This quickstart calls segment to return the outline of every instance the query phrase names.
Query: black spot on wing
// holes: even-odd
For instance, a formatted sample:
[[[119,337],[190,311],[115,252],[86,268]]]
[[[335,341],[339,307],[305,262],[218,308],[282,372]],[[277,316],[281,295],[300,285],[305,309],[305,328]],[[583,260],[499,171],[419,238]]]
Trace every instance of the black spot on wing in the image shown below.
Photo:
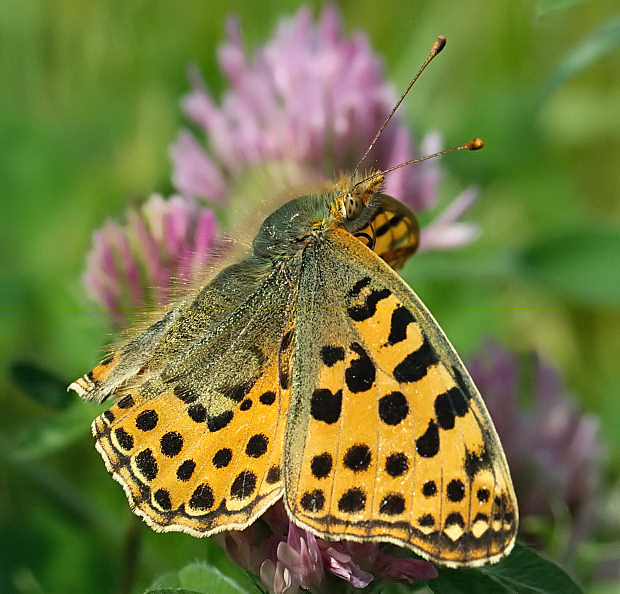
[[[351,392],[356,393],[364,392],[371,388],[375,380],[376,372],[374,364],[362,346],[357,343],[352,343],[350,347],[359,357],[351,361],[345,372],[345,379],[347,386]]]
[[[151,409],[140,412],[136,419],[136,427],[142,431],[146,432],[151,430],[155,428],[158,422],[158,413],[154,410]]]
[[[338,510],[345,513],[353,513],[361,511],[365,508],[366,502],[366,494],[358,487],[349,489],[342,494],[338,501]]]
[[[478,489],[477,494],[477,498],[480,503],[487,503],[490,497],[490,492],[488,488],[484,487]]]
[[[393,477],[397,477],[402,475],[406,473],[409,469],[409,463],[406,454],[401,452],[397,452],[389,455],[386,459],[385,469],[388,474]]]
[[[165,456],[169,457],[173,457],[179,454],[183,446],[183,439],[180,433],[173,431],[165,434],[161,437],[160,443],[161,451]]]
[[[307,492],[303,494],[300,500],[301,507],[305,510],[309,512],[314,513],[322,511],[324,507],[325,503],[325,499],[323,491],[316,488],[315,490]]]
[[[434,517],[430,514],[424,514],[417,519],[417,522],[420,526],[425,527],[432,527],[435,525],[435,521]]]
[[[457,525],[464,529],[465,523],[463,517],[459,512],[451,512],[446,518],[444,526],[447,527],[454,525]]]
[[[229,398],[236,402],[241,402],[250,391],[255,384],[257,380],[253,378],[252,380],[235,385],[228,389],[223,391],[224,395]]]
[[[389,344],[394,345],[406,339],[408,325],[415,322],[414,318],[410,311],[405,307],[401,305],[392,312],[390,328],[390,332],[388,339]]]
[[[247,455],[254,458],[259,458],[267,452],[268,446],[268,437],[261,433],[252,436],[249,440],[246,446],[245,450]]]
[[[326,478],[331,473],[333,462],[332,456],[328,452],[324,452],[324,453],[314,456],[311,461],[311,470],[314,477],[318,479]]]
[[[118,408],[122,409],[126,409],[130,408],[134,406],[134,400],[132,395],[131,394],[127,394],[126,396],[119,400],[117,404]]]
[[[332,424],[338,421],[340,417],[342,405],[342,389],[334,393],[327,389],[316,389],[313,393],[311,399],[311,414],[314,419],[318,421],[322,421],[328,424]]]
[[[390,516],[399,515],[403,513],[405,509],[405,501],[404,497],[400,494],[396,493],[391,493],[384,497],[380,504],[379,511],[382,514],[388,515]]]
[[[164,489],[158,489],[154,494],[153,498],[156,503],[159,507],[165,511],[168,511],[172,509],[172,505],[169,492]]]
[[[260,402],[265,405],[270,405],[274,403],[276,398],[275,392],[271,391],[267,391],[261,395],[259,399]]]
[[[481,513],[477,513],[473,520],[472,524],[474,524],[479,521],[481,521],[487,524],[489,523],[489,519],[488,515]]]
[[[206,483],[205,483],[198,486],[194,491],[189,502],[189,506],[194,509],[206,511],[212,508],[214,504],[214,498],[212,488]]]
[[[371,281],[371,277],[364,277],[355,283],[349,292],[349,297],[354,297],[358,295],[364,288],[370,285]]]
[[[454,428],[456,416],[462,417],[468,412],[469,408],[467,401],[459,387],[454,387],[449,390],[441,394],[436,397],[434,405],[437,422],[440,428],[447,430]]]
[[[207,424],[209,431],[214,432],[218,431],[226,427],[232,420],[234,415],[232,411],[225,411],[217,415],[208,417]]]
[[[406,397],[400,391],[394,391],[381,398],[378,403],[379,415],[380,418],[385,424],[393,426],[397,425],[403,421],[407,416],[409,411],[409,406]]]
[[[492,467],[491,459],[485,447],[476,452],[466,450],[466,457],[464,466],[466,475],[472,480],[476,474],[482,470],[488,469]]]
[[[427,480],[423,485],[423,487],[422,491],[424,496],[428,498],[433,496],[436,495],[437,491],[437,487],[435,481],[431,480]]]
[[[452,479],[448,484],[446,488],[446,494],[448,498],[451,502],[460,502],[464,498],[465,494],[465,486],[460,479]]]
[[[194,460],[188,459],[183,462],[177,469],[176,475],[178,479],[184,482],[189,481],[193,474],[196,468],[196,464]]]
[[[141,474],[149,481],[151,481],[155,479],[158,473],[158,466],[150,448],[148,448],[138,453],[135,458],[136,465]]]
[[[407,355],[394,369],[393,373],[396,380],[401,383],[414,382],[420,380],[427,374],[428,368],[438,362],[438,358],[436,352],[425,335],[422,345],[415,351]]]
[[[416,450],[422,457],[433,457],[439,452],[439,433],[437,425],[433,419],[431,419],[425,433],[416,440]]]
[[[344,361],[345,352],[343,346],[333,346],[329,345],[321,348],[320,355],[323,363],[329,367],[333,366],[340,361]]]
[[[355,472],[364,471],[369,468],[371,461],[371,452],[369,447],[364,444],[356,444],[348,449],[344,456],[343,462],[345,467]]]
[[[134,446],[134,439],[126,430],[122,428],[117,428],[114,433],[117,441],[119,445],[123,450],[127,451],[131,450]]]
[[[277,466],[273,466],[269,468],[266,477],[266,483],[271,484],[277,483],[280,479],[281,475],[281,469]]]
[[[196,423],[200,423],[204,422],[207,418],[207,413],[206,409],[202,404],[198,403],[193,403],[195,404],[190,405],[187,411],[188,416]]]
[[[230,490],[231,497],[238,499],[243,499],[251,496],[256,488],[257,478],[256,474],[248,470],[240,472],[234,480]]]
[[[232,450],[229,448],[222,448],[215,453],[212,460],[213,465],[217,468],[222,468],[227,466],[230,464],[232,457]]]
[[[358,305],[350,307],[346,310],[348,314],[354,321],[359,322],[364,321],[374,316],[376,312],[378,302],[390,296],[391,292],[388,288],[371,291],[365,298],[363,305]]]

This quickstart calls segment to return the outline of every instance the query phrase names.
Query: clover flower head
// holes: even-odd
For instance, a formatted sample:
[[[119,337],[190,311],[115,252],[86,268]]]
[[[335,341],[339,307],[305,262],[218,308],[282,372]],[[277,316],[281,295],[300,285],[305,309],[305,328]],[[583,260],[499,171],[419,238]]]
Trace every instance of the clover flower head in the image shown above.
[[[299,527],[288,518],[283,502],[279,500],[263,514],[260,522],[262,530],[257,530],[253,526],[241,532],[230,531],[216,536],[215,540],[225,548],[231,558],[242,567],[259,575],[266,588],[277,594],[292,594],[302,589],[314,592],[332,592],[338,579],[348,582],[354,588],[365,588],[377,577],[387,581],[398,582],[410,585],[416,582],[435,578],[438,572],[430,562],[410,558],[393,556],[381,550],[379,545],[374,543],[334,542],[317,537],[310,532]]]
[[[504,448],[511,472],[522,517],[533,516],[545,516],[552,518],[558,507],[567,507],[572,517],[572,544],[584,538],[591,528],[594,497],[599,483],[602,458],[602,447],[598,421],[590,415],[579,412],[574,400],[565,388],[557,371],[534,352],[530,358],[531,375],[527,374],[525,367],[517,358],[494,341],[489,341],[478,355],[470,362],[469,369],[484,398]],[[526,404],[521,397],[524,390],[530,394],[532,400]]]
[[[171,151],[174,184],[179,192],[223,205],[234,197],[237,180],[250,168],[269,163],[287,164],[291,185],[298,185],[333,178],[335,174],[353,169],[395,103],[395,94],[385,78],[381,62],[371,49],[365,34],[344,35],[337,9],[328,5],[315,24],[309,9],[303,8],[292,18],[281,21],[272,39],[256,51],[251,60],[246,56],[236,20],[229,21],[227,42],[219,50],[219,62],[230,86],[218,106],[197,74],[193,73],[193,89],[183,101],[183,111],[205,139],[201,141],[189,130],[181,131]],[[393,171],[386,177],[385,191],[409,205],[415,212],[428,209],[437,203],[441,169],[436,159]],[[363,164],[363,168],[384,169],[441,149],[441,139],[437,133],[430,133],[416,149],[406,128],[396,113]],[[431,249],[452,248],[472,240],[476,234],[474,226],[456,222],[477,195],[476,190],[468,190],[462,200],[424,233],[421,241]]]
[[[128,209],[124,224],[109,220],[93,234],[91,249],[87,256],[87,264],[83,279],[87,291],[93,300],[100,305],[117,325],[125,324],[132,310],[166,303],[173,282],[185,282],[199,274],[213,249],[216,239],[217,225],[213,211],[198,204],[194,199],[180,196],[173,196],[167,199],[155,193],[142,207]]]
[[[173,182],[180,194],[167,200],[154,195],[141,210],[129,209],[124,225],[110,221],[94,234],[84,280],[88,292],[108,313],[117,325],[126,322],[128,309],[166,301],[172,278],[191,279],[215,243],[216,226],[213,211],[197,206],[201,200],[221,207],[249,200],[241,180],[264,169],[274,183],[269,188],[270,193],[323,181],[354,168],[395,102],[393,88],[386,82],[381,61],[372,51],[365,34],[344,35],[337,9],[328,5],[314,24],[310,9],[302,8],[294,17],[281,20],[273,37],[248,58],[242,44],[237,21],[229,20],[227,40],[219,51],[219,64],[230,85],[218,106],[196,73],[192,74],[193,88],[182,103],[183,110],[203,138],[183,129],[171,149]],[[369,169],[384,169],[441,149],[440,135],[430,132],[417,149],[397,113],[383,132],[362,166]],[[389,173],[384,190],[409,205],[416,212],[435,207],[442,170],[435,159]],[[477,197],[477,191],[469,187],[447,210],[421,232],[421,249],[450,249],[472,241],[478,234],[476,225],[458,221]]]

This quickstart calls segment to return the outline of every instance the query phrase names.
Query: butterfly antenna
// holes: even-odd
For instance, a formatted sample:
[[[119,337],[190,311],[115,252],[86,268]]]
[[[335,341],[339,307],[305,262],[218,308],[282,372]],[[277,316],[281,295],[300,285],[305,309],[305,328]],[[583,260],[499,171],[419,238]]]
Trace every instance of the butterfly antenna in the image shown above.
[[[428,155],[407,161],[382,171],[376,172],[369,176],[357,182],[353,187],[354,189],[361,184],[395,170],[405,166],[424,161],[451,153],[463,150],[476,150],[481,149],[484,145],[484,141],[480,138],[475,138],[461,145],[448,149]]]
[[[411,81],[403,93],[378,131],[362,157],[352,172],[355,174],[370,152],[378,139],[400,105],[410,90],[413,85],[428,65],[436,55],[440,53],[445,46],[446,42],[446,38],[443,35],[439,35],[435,41],[428,56],[423,64]]]

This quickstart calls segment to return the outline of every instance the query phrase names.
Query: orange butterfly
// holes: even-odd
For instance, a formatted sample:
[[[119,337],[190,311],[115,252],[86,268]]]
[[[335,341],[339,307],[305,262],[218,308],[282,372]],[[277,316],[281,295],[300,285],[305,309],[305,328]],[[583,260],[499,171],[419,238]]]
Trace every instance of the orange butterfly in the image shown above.
[[[175,305],[159,320],[69,387],[85,398],[98,403],[113,397],[115,404],[92,423],[97,446],[113,476],[124,488],[134,511],[157,531],[179,530],[200,537],[245,528],[281,497],[292,522],[326,539],[393,543],[410,548],[427,559],[450,566],[474,566],[496,561],[511,550],[518,529],[517,505],[504,453],[482,399],[456,352],[422,302],[394,271],[418,246],[418,224],[408,207],[380,191],[385,171],[361,178],[357,175],[285,203],[264,221],[246,258],[221,270],[202,290]],[[479,148],[481,142],[474,141],[458,148]]]

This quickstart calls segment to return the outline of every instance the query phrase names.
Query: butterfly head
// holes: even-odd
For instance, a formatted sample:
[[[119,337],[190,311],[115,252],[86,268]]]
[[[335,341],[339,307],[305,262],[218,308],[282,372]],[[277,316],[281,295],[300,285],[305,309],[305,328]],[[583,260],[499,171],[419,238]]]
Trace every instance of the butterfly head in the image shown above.
[[[332,214],[341,221],[346,222],[354,221],[359,218],[369,204],[372,198],[379,192],[384,180],[384,175],[380,173],[370,173],[372,174],[362,177],[356,174],[350,177],[343,177],[336,185],[336,189],[330,207]]]
[[[318,242],[323,234],[338,227],[346,227],[365,213],[372,198],[379,190],[383,181],[383,175],[378,175],[371,178],[346,177],[323,191],[299,196],[280,207],[265,220],[253,242],[253,249],[255,254],[273,261],[292,257],[306,246]]]

